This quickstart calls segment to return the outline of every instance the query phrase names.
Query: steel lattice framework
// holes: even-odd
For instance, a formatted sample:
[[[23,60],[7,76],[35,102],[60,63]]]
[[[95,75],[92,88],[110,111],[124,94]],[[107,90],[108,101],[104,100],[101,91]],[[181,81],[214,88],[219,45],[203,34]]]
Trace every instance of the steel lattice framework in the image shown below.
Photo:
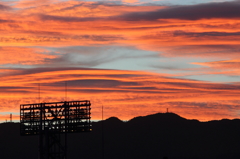
[[[24,104],[20,104],[20,135],[39,135],[40,149],[40,159],[66,159],[66,134],[76,132],[91,132],[91,127],[90,116],[91,104],[89,100],[82,101],[72,101],[58,102],[46,103]],[[63,145],[60,139],[62,139],[61,134],[65,134],[65,140]]]

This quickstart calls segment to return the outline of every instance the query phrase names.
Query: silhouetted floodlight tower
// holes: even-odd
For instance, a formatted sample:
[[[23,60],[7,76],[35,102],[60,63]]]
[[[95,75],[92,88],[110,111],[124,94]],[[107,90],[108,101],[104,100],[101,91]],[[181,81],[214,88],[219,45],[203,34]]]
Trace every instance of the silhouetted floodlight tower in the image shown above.
[[[66,153],[67,145],[67,133],[82,132],[90,132],[91,130],[90,112],[91,108],[90,109],[91,104],[89,100],[85,100],[83,101],[72,101],[58,102],[46,103],[24,104],[20,104],[20,134],[25,136],[32,135],[39,135],[39,149],[40,159],[66,159],[67,157]]]

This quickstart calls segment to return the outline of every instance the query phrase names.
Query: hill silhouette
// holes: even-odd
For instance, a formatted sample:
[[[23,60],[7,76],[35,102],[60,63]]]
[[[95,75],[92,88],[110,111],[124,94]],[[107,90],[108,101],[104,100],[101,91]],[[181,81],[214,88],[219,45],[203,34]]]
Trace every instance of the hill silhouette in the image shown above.
[[[190,120],[183,118],[176,114],[172,113],[160,113],[156,114],[134,118],[126,122],[124,122],[115,117],[112,117],[103,121],[95,122],[92,123],[93,131],[89,133],[84,133],[68,134],[68,159],[100,159],[104,157],[104,159],[144,159],[148,158],[153,159],[157,158],[162,159],[167,156],[170,159],[240,159],[240,120],[238,119],[231,120],[225,119],[217,121],[201,122],[194,120]],[[0,126],[0,159],[38,159],[38,136],[20,136],[19,129],[19,123],[2,123]]]

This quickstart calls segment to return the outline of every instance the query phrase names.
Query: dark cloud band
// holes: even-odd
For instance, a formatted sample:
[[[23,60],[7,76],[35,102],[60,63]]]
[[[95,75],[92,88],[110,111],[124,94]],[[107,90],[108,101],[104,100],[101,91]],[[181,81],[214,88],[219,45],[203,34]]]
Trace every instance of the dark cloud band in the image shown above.
[[[3,10],[10,10],[11,8],[11,7],[1,4],[0,5],[0,11]]]
[[[218,18],[240,18],[240,3],[235,1],[233,2],[212,3],[211,3],[183,6],[174,6],[156,11],[150,12],[139,12],[126,14],[118,17],[113,17],[119,19],[131,21],[138,21],[143,20],[150,21],[154,21],[158,19],[172,19],[193,20],[203,19]]]

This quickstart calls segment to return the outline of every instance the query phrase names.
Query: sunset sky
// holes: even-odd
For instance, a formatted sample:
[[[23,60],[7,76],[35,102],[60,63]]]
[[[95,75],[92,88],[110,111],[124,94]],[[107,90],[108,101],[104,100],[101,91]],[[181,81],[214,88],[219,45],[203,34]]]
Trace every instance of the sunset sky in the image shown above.
[[[0,122],[4,122],[12,112],[15,121],[19,121],[19,104],[62,101],[66,100],[65,89],[65,83],[67,83],[67,100],[90,100],[92,104],[92,120],[101,120],[102,104],[104,107],[104,118],[115,116],[123,120],[128,120],[134,117],[161,112],[166,112],[166,109],[188,119],[197,119],[201,121],[218,120],[224,118],[232,119],[240,117],[240,1],[216,0],[184,0],[184,2],[177,0],[129,0],[107,1],[33,0],[0,0],[0,75],[1,79],[0,88]]]

